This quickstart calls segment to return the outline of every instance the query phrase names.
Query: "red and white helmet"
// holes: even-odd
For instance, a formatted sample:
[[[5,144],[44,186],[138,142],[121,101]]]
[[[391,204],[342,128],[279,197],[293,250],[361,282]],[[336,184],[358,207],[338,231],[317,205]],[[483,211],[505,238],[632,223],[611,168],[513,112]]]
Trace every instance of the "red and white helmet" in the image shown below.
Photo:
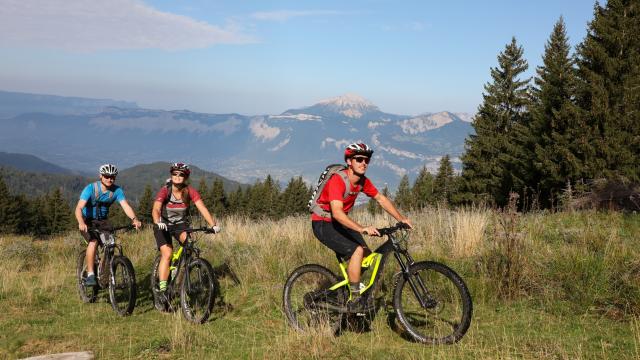
[[[190,174],[190,169],[188,165],[184,163],[180,162],[179,162],[172,164],[172,165],[170,169],[170,173],[175,172],[173,171],[178,171],[182,172],[187,178]]]
[[[374,151],[366,144],[364,143],[352,143],[346,147],[344,154],[345,161],[349,158],[350,158],[356,155],[363,155],[369,157],[371,157]]]
[[[104,165],[100,166],[99,171],[100,175],[114,176],[118,175],[118,170],[116,166],[112,164],[102,164]]]

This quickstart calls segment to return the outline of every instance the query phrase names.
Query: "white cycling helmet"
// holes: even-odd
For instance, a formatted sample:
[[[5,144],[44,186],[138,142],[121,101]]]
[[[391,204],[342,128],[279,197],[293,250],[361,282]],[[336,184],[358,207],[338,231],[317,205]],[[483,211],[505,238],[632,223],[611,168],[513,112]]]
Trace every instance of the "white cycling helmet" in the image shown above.
[[[100,175],[103,175],[114,176],[118,175],[118,170],[116,166],[112,164],[105,164],[101,166],[100,165],[99,171]]]

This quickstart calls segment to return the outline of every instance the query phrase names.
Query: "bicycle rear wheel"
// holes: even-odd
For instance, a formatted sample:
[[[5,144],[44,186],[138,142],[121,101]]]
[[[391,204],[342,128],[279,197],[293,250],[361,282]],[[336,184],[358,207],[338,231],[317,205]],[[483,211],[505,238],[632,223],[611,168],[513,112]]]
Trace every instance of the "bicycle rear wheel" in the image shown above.
[[[86,250],[84,250],[79,253],[77,261],[76,275],[77,281],[77,287],[81,300],[85,303],[91,303],[96,301],[98,290],[98,285],[94,286],[86,286],[85,281],[87,274],[86,254]],[[98,268],[98,264],[94,262],[94,270]]]
[[[122,316],[126,316],[131,314],[136,304],[137,287],[135,277],[135,272],[132,264],[129,259],[124,256],[115,256],[112,261],[109,288],[110,301],[115,312]]]
[[[400,324],[415,341],[430,344],[451,344],[460,340],[469,328],[472,315],[472,301],[468,290],[462,279],[450,268],[442,264],[434,262],[420,262],[415,264],[409,269],[410,275],[408,279],[402,275],[398,280],[394,293],[394,307]],[[424,299],[424,307],[420,302],[417,295]]]
[[[185,270],[185,277],[182,282],[181,287],[180,299],[182,311],[186,319],[195,323],[204,323],[210,315],[214,302],[217,291],[217,284],[212,267],[207,260],[200,258],[194,258]]]
[[[308,264],[295,269],[286,281],[283,293],[283,308],[289,324],[298,331],[306,331],[313,328],[328,328],[334,334],[340,330],[344,314],[336,309],[345,307],[346,299],[345,287],[332,291],[328,289],[339,281],[336,275],[324,267],[316,264]]]

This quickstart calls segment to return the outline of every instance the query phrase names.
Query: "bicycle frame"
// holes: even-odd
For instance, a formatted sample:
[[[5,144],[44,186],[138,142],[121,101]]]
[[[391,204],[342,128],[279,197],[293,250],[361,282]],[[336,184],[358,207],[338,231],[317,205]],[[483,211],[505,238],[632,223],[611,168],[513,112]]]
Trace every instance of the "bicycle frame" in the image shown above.
[[[175,270],[175,276],[170,276],[169,286],[173,286],[173,285],[181,275],[187,282],[187,286],[189,286],[189,269],[188,265],[192,257],[198,258],[200,254],[200,250],[195,245],[195,241],[191,241],[191,233],[187,231],[187,236],[184,242],[179,244],[179,248],[172,253],[169,266],[169,273]],[[185,263],[185,267],[181,265]],[[182,271],[183,268],[184,274]]]
[[[373,252],[362,260],[362,268],[370,268],[373,264],[373,269],[369,281],[360,292],[367,294],[364,296],[371,296],[368,290],[375,285],[379,278],[378,274],[383,272],[385,264],[389,254],[393,252],[395,258],[400,266],[402,275],[407,279],[410,286],[420,303],[422,307],[426,308],[430,305],[428,291],[422,279],[418,277],[414,280],[409,273],[409,269],[415,262],[405,247],[403,250],[394,233],[387,233],[388,240],[381,245]],[[339,261],[339,266],[344,279],[328,288],[331,292],[345,286],[349,289],[349,301],[353,298],[349,283],[347,271],[347,261]],[[417,284],[413,281],[417,279]]]
[[[132,225],[128,225],[114,228],[108,230],[96,229],[96,228],[88,230],[97,235],[97,248],[95,253],[95,257],[97,261],[96,276],[101,287],[105,287],[108,286],[108,281],[111,280],[111,266],[113,259],[117,256],[123,256],[122,245],[116,242],[117,237],[115,235],[118,231],[131,229]],[[104,240],[112,240],[105,244]],[[84,240],[85,244],[88,244],[85,238]]]

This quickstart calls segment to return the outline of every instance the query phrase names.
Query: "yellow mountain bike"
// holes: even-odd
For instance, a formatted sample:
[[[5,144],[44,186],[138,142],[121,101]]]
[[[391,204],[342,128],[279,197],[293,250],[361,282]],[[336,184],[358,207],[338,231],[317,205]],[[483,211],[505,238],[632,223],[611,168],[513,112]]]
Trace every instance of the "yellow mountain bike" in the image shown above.
[[[203,323],[209,318],[219,287],[215,273],[210,263],[205,259],[200,257],[200,249],[196,246],[197,240],[191,236],[192,233],[201,232],[213,234],[211,229],[205,227],[180,230],[187,233],[187,239],[174,251],[170,265],[170,274],[167,284],[167,288],[162,297],[158,289],[158,268],[160,260],[160,254],[158,254],[153,264],[151,279],[151,287],[154,299],[154,304],[157,309],[164,312],[173,310],[175,301],[179,296],[181,309],[185,318],[195,323]]]
[[[408,232],[407,224],[399,223],[394,226],[377,230],[389,239],[363,260],[363,271],[371,271],[369,280],[360,291],[364,307],[354,311],[348,303],[352,296],[350,290],[345,259],[338,258],[342,277],[338,278],[332,271],[320,265],[314,264],[303,265],[294,270],[286,281],[283,294],[283,306],[288,323],[295,329],[303,331],[311,327],[328,326],[335,334],[344,328],[346,318],[350,315],[373,317],[380,307],[384,306],[384,298],[375,298],[375,290],[382,287],[382,273],[389,254],[393,254],[400,267],[400,272],[393,277],[394,283],[392,307],[396,318],[409,336],[415,341],[427,344],[450,344],[459,341],[469,328],[472,316],[472,301],[468,288],[460,276],[450,268],[443,264],[431,261],[415,262],[407,250]]]

